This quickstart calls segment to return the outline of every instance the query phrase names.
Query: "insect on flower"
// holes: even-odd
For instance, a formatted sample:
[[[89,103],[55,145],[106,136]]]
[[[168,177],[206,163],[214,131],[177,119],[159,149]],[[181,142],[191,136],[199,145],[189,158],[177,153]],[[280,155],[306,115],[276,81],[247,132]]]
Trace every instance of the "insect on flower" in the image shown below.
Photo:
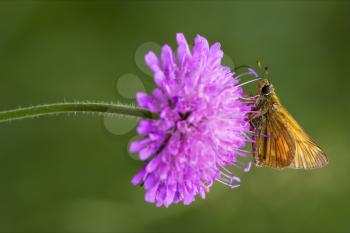
[[[257,86],[257,90],[258,94],[255,101],[254,113],[251,114],[250,119],[251,127],[255,134],[254,138],[256,142],[253,145],[254,159],[256,166],[268,166],[274,168],[281,168],[310,169],[319,168],[325,166],[328,162],[326,155],[321,149],[288,112],[282,104],[276,94],[273,86],[268,79],[262,79]],[[261,69],[261,63],[257,64]],[[267,69],[266,70],[265,75],[268,76]]]
[[[230,68],[220,65],[223,54],[219,43],[215,43],[210,47],[206,39],[198,35],[195,39],[193,50],[191,52],[183,34],[178,33],[176,38],[178,45],[176,57],[170,46],[164,45],[159,59],[152,51],[145,56],[145,61],[154,74],[154,80],[158,87],[152,91],[152,95],[137,93],[137,101],[139,106],[159,115],[159,119],[141,119],[136,131],[145,137],[131,144],[129,150],[133,153],[138,152],[140,160],[147,160],[146,164],[136,175],[131,182],[135,185],[141,184],[146,191],[145,200],[166,207],[173,203],[183,202],[186,206],[195,200],[195,196],[200,195],[202,199],[216,180],[232,188],[239,186],[240,180],[227,166],[237,167],[244,171],[248,171],[251,163],[245,164],[239,161],[239,157],[247,157],[251,152],[242,149],[246,143],[253,140],[245,135],[250,130],[248,116],[251,111],[251,106],[241,100],[243,96],[242,84],[238,84],[240,76],[235,77]],[[244,75],[253,75],[252,71]]]

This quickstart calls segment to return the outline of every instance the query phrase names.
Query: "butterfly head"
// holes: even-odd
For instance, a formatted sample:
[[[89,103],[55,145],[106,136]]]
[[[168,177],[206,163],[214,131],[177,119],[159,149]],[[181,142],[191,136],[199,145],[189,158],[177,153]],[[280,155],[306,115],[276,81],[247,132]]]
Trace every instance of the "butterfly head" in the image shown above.
[[[263,79],[260,81],[259,82],[257,86],[257,91],[260,95],[261,96],[268,96],[274,93],[274,88],[272,84],[267,80],[269,79]]]
[[[260,77],[262,78],[258,84],[257,87],[257,94],[258,92],[261,97],[267,97],[274,93],[274,89],[272,84],[269,81],[269,76],[268,67],[262,65],[261,61],[258,60],[257,62],[257,66],[261,74]]]

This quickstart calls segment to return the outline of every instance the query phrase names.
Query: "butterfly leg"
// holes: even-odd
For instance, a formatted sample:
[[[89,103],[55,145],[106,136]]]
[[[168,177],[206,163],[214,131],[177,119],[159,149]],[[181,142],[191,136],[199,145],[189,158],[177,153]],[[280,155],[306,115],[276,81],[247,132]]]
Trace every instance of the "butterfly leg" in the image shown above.
[[[252,144],[252,145],[254,156],[254,164],[259,167],[261,167],[264,163],[264,159],[259,153],[259,148],[264,145],[264,140],[267,135],[264,135],[265,132],[262,132],[263,128],[262,126],[265,125],[266,121],[266,117],[263,115],[256,115],[256,116],[250,119],[251,129],[254,133],[253,140],[256,142]]]

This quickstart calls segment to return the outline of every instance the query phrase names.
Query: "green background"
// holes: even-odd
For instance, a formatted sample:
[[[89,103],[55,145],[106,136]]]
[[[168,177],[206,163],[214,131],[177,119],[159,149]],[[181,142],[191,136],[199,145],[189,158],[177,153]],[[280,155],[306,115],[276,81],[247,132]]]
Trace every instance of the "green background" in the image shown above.
[[[151,1],[146,3],[141,1],[0,1],[0,108],[4,110],[22,106],[73,100],[120,101],[131,104],[134,100],[123,97],[116,87],[118,78],[127,73],[136,74],[149,92],[154,86],[150,78],[135,63],[135,51],[145,42],[175,45],[175,32],[184,32],[189,42],[198,32],[211,42],[220,41],[225,52],[237,64],[254,65],[257,58],[270,66],[271,78],[283,103],[301,124],[325,150],[331,163],[323,169],[311,171],[286,170],[278,171],[265,168],[255,168],[249,173],[242,175],[242,187],[232,190],[216,182],[205,200],[199,200],[188,206],[178,205],[167,208],[158,208],[143,201],[143,190],[130,184],[130,179],[142,164],[127,153],[127,143],[136,134],[134,130],[119,136],[108,131],[101,117],[83,116],[58,116],[0,124],[0,232],[149,232],[153,231],[172,232],[311,232],[350,231],[350,200],[349,171],[350,153],[349,126],[350,2],[343,1]],[[253,84],[247,89],[254,90]]]

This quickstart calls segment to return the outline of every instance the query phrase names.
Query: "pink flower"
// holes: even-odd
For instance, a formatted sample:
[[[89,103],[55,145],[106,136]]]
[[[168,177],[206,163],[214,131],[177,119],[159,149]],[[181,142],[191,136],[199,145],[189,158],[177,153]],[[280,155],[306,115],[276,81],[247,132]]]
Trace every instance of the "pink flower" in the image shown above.
[[[243,95],[243,90],[238,84],[238,80],[234,78],[230,68],[221,65],[223,53],[218,42],[209,47],[208,41],[200,35],[196,36],[194,48],[191,52],[183,34],[178,33],[176,38],[178,44],[177,57],[169,45],[163,45],[160,59],[151,51],[145,57],[145,61],[154,74],[154,80],[158,87],[152,91],[152,95],[137,93],[138,106],[160,114],[160,118],[155,120],[141,119],[136,131],[145,137],[131,144],[130,152],[138,152],[140,160],[149,160],[146,164],[136,175],[131,182],[135,185],[142,184],[146,191],[145,198],[147,202],[155,203],[159,206],[168,206],[173,203],[183,202],[186,206],[195,200],[195,196],[200,195],[203,199],[216,179],[221,182],[231,187],[238,187],[240,179],[224,167],[237,163],[238,157],[248,155],[241,150],[249,139],[243,134],[249,130],[248,114],[251,110],[250,106],[240,100]]]

